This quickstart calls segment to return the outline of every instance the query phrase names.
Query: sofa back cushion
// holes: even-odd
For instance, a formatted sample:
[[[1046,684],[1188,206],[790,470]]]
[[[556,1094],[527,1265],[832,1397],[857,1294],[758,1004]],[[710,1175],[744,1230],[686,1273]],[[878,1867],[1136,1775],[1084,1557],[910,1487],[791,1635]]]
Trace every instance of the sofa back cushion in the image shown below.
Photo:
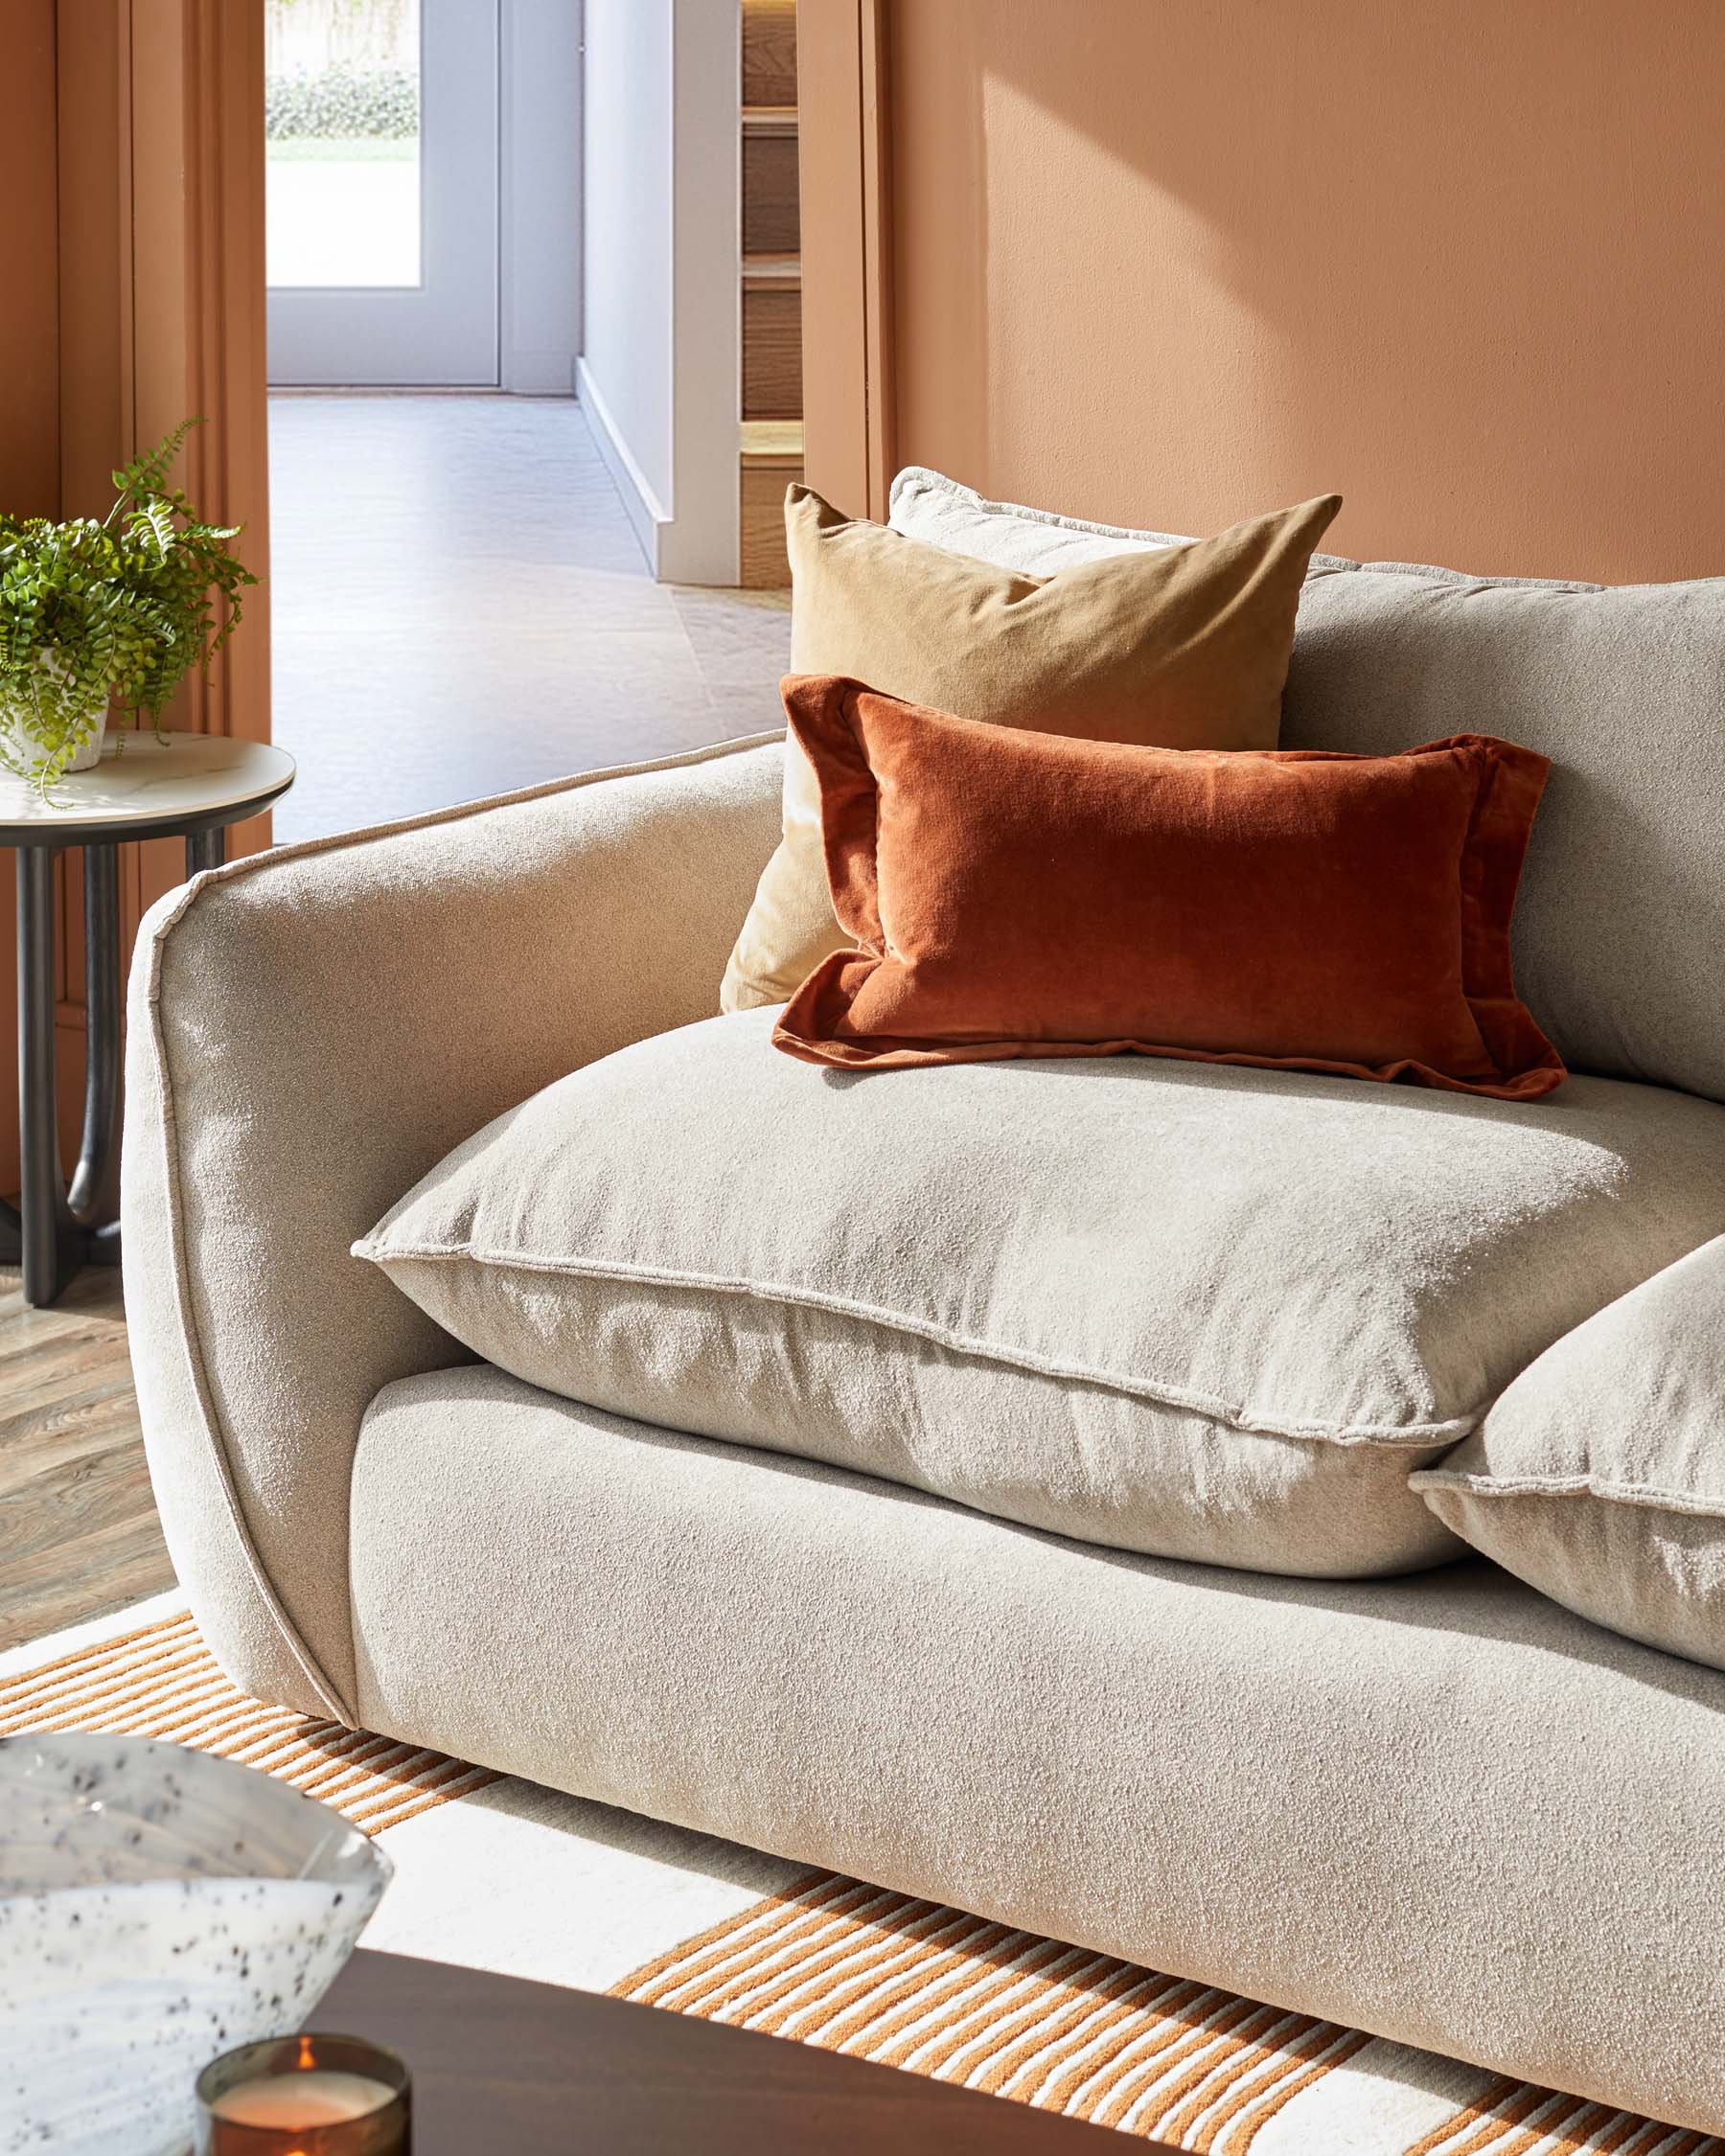
[[[1725,998],[1719,974],[1725,944],[1725,579],[1619,587],[1474,577],[1440,568],[1316,558],[1304,590],[1283,703],[1282,746],[1386,754],[1461,730],[1507,737],[1551,758],[1553,765],[1521,887],[1514,937],[1515,985],[1571,1067],[1660,1083],[1725,1100]],[[910,470],[893,487],[892,523],[913,536],[1038,575],[1104,548],[1168,544],[1168,535],[1089,525],[983,499],[936,474]]]

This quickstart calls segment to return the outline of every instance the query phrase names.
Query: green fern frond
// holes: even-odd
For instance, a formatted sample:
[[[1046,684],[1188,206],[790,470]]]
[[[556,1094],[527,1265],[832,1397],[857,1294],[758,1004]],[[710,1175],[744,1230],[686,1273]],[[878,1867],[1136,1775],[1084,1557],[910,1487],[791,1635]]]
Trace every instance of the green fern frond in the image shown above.
[[[153,536],[161,556],[165,561],[174,546],[176,535],[172,510],[166,501],[158,498],[145,501],[138,512],[139,518],[147,525]]]
[[[193,428],[202,423],[201,417],[194,416],[185,420],[157,445],[110,475],[117,492],[122,497],[136,499],[161,493],[168,474]]]

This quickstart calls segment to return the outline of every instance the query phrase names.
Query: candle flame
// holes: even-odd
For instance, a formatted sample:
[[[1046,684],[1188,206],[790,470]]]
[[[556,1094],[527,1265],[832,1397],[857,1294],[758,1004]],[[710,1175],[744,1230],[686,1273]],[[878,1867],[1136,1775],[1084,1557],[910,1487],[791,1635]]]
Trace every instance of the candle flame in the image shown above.
[[[314,2069],[317,2063],[312,2040],[310,2035],[302,2034],[299,2038],[299,2053],[297,2063],[297,2070],[308,2071]],[[290,2152],[290,2156],[301,2156],[301,2152]]]

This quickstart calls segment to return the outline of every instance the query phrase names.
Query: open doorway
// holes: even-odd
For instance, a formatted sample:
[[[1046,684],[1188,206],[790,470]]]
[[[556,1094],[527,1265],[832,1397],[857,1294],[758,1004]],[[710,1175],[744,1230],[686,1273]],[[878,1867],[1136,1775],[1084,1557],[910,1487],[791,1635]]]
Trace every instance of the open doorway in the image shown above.
[[[575,398],[588,188],[607,205],[660,183],[650,142],[583,176],[585,12],[580,0],[265,0],[274,738],[299,759],[300,779],[275,818],[278,840],[315,837],[589,768],[674,752],[779,723],[776,681],[790,660],[786,596],[657,583],[674,570],[643,541],[636,505],[619,491],[614,449]],[[678,0],[630,0],[630,13],[665,12],[664,80],[641,84],[675,115]],[[720,452],[735,472],[735,402]],[[700,34],[712,39],[715,0],[699,0]],[[739,0],[716,0],[730,15],[741,55]]]

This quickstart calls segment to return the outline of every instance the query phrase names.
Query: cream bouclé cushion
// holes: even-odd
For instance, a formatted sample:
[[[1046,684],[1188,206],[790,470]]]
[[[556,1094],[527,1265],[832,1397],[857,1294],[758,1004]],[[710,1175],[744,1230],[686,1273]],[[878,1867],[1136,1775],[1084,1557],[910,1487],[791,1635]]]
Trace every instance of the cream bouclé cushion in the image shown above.
[[[1141,553],[1189,543],[1190,535],[1104,524],[988,497],[930,468],[907,467],[897,474],[890,489],[889,526],[904,536],[1042,579],[1070,567],[1129,553]],[[1314,553],[1311,567],[1353,567],[1349,558]]]
[[[1341,506],[1333,495],[1234,526],[1215,538],[1079,562],[1047,578],[1022,574],[839,514],[816,493],[792,487],[785,518],[794,585],[792,673],[849,677],[884,693],[976,721],[1081,738],[1180,748],[1274,748],[1299,597],[1313,546]],[[795,740],[787,743],[783,839],[766,871],[724,974],[720,999],[725,1011],[785,1001],[822,959],[846,946],[828,896],[821,838],[819,787]]]
[[[1035,576],[1048,576],[1066,568],[1125,553],[1141,553],[1185,542],[1186,535],[1102,524],[986,497],[929,467],[907,467],[896,475],[890,490],[888,516],[891,528],[908,537]]]
[[[1431,1510],[1453,1531],[1563,1606],[1630,1638],[1725,1669],[1725,1236],[1665,1269],[1553,1345],[1506,1389],[1473,1437],[1413,1481]]]
[[[770,1010],[711,1020],[639,1043],[558,1081],[479,1133],[434,1169],[357,1248],[455,1339],[529,1384],[635,1419],[862,1471],[1032,1526],[1146,1553],[1313,1576],[1366,1575],[1427,1566],[1460,1549],[1406,1479],[1458,1444],[1509,1382],[1562,1333],[1709,1236],[1725,1207],[1725,1108],[1656,1089],[1581,1078],[1533,1105],[1441,1094],[1397,1097],[1343,1077],[1131,1060],[980,1064],[867,1075],[821,1071],[772,1050]]]

